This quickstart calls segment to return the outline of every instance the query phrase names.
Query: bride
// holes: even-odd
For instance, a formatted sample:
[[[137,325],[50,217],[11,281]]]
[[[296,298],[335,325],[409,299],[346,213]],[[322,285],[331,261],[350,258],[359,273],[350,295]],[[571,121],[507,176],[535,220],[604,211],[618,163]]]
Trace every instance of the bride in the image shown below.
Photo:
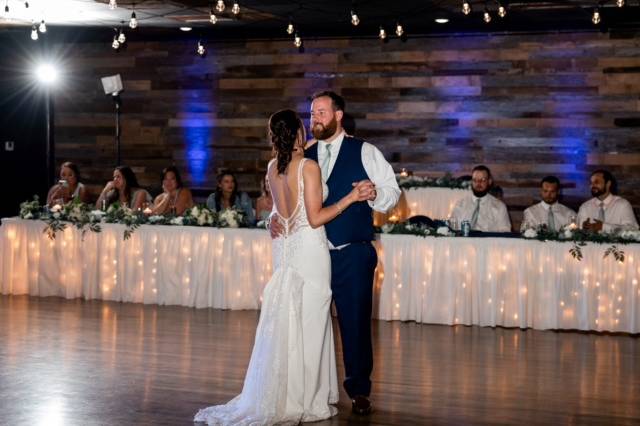
[[[284,234],[272,241],[274,273],[264,290],[262,307],[253,349],[242,392],[228,403],[201,409],[193,420],[211,425],[246,425],[295,424],[326,419],[337,413],[338,392],[334,345],[330,314],[331,292],[330,285],[331,269],[327,241],[323,225],[337,216],[352,203],[365,200],[367,196],[361,196],[358,185],[347,195],[333,205],[322,208],[328,190],[321,178],[321,170],[316,162],[304,158],[305,132],[303,122],[293,110],[282,110],[272,115],[269,121],[269,135],[277,155],[267,166],[267,179],[273,198],[273,214],[284,226]]]

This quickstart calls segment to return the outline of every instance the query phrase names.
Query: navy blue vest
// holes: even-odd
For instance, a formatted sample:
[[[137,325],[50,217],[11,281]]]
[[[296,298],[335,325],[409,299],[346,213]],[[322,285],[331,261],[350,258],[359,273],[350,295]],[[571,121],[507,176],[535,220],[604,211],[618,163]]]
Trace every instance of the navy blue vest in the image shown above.
[[[345,135],[332,172],[327,182],[329,189],[329,195],[323,206],[328,206],[337,202],[352,190],[352,183],[364,180],[369,178],[363,166],[361,153],[364,141]],[[374,237],[373,219],[372,210],[366,201],[354,203],[334,219],[324,226],[329,240],[335,247],[349,243],[372,241]],[[305,157],[318,162],[318,142],[305,151]]]

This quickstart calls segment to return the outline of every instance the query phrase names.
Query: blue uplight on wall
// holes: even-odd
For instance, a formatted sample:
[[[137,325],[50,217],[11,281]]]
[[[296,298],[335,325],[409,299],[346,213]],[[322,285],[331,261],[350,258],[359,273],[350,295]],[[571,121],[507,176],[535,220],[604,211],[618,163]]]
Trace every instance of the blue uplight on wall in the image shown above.
[[[184,129],[185,143],[185,156],[188,172],[191,177],[191,183],[195,186],[201,186],[205,183],[206,177],[206,173],[210,158],[210,153],[207,148],[212,131],[209,123],[205,122],[198,126],[198,121],[206,121],[204,120],[192,119]]]
[[[205,77],[210,71],[206,62],[199,58],[195,58],[194,64],[183,68],[183,73],[187,75],[193,86],[186,90],[182,91],[183,95],[182,103],[180,107],[182,132],[184,137],[185,159],[188,173],[191,179],[190,184],[195,187],[201,187],[207,184],[207,171],[212,159],[211,140],[215,125],[211,118],[215,110],[215,103],[214,96],[211,90],[210,82],[205,81]]]

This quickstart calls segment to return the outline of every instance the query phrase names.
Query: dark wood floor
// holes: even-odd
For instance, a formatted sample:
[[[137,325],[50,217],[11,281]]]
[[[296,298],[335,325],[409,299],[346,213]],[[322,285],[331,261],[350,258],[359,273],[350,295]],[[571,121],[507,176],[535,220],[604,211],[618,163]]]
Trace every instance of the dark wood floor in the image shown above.
[[[0,301],[0,425],[104,425],[189,424],[198,408],[230,399],[240,391],[252,345],[258,312],[201,309],[19,296],[1,296]],[[375,366],[372,397],[376,412],[364,420],[351,416],[349,402],[341,389],[340,416],[318,425],[357,423],[367,424],[640,424],[640,339],[633,336],[428,325],[374,321]]]

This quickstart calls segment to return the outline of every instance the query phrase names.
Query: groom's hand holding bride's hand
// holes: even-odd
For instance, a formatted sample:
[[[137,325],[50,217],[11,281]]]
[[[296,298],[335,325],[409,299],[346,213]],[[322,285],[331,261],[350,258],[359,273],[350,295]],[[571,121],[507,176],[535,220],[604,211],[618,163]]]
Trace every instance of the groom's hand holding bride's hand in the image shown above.
[[[363,181],[353,183],[354,188],[358,190],[358,201],[373,201],[377,198],[377,193],[375,188],[375,184],[374,184],[369,180],[361,180]]]

